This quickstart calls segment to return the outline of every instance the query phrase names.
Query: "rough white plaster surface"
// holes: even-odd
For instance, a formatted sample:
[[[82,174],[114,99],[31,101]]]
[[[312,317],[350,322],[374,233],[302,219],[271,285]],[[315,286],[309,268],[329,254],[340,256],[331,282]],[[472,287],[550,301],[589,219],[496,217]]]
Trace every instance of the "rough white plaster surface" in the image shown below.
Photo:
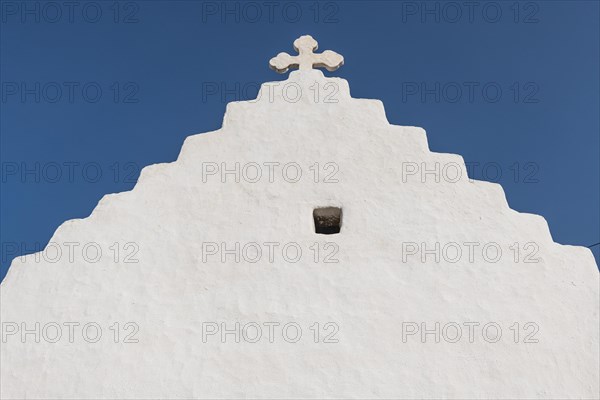
[[[389,125],[381,101],[351,98],[346,80],[324,77],[320,71],[296,71],[285,81],[263,85],[258,101],[229,103],[221,130],[187,137],[177,161],[145,167],[133,191],[106,195],[88,218],[67,221],[58,228],[50,241],[62,246],[63,256],[51,263],[54,253],[16,258],[1,286],[1,315],[4,337],[1,346],[1,398],[138,399],[165,398],[478,398],[511,399],[599,398],[599,272],[589,249],[554,243],[544,218],[511,210],[500,185],[469,180],[461,156],[430,152],[423,128]],[[257,263],[207,255],[202,243],[278,243],[272,264],[265,253]],[[430,250],[437,242],[441,244],[478,242],[472,263],[466,246],[457,263],[429,255],[422,263],[421,254],[407,256],[406,243],[425,243]],[[203,174],[210,162],[230,168],[236,164],[280,162],[270,183],[265,166],[261,180],[251,183],[256,171],[246,168],[246,179]],[[316,235],[313,229],[312,209],[324,206],[343,207],[343,223],[340,235]],[[431,177],[401,173],[412,162],[431,168],[459,163],[463,174],[457,182]],[[255,343],[251,324],[238,344],[233,334],[202,337],[210,322],[225,323],[228,329],[251,323],[262,325],[262,338]],[[297,162],[304,174],[296,184],[282,179],[282,165]],[[440,342],[436,343],[435,334],[403,336],[412,322],[431,330],[440,322]],[[282,258],[281,245],[296,242],[304,252],[297,263]],[[496,242],[504,251],[497,263],[482,259],[482,245]],[[302,328],[302,337],[294,344],[285,340],[280,328],[291,321]],[[83,340],[82,325],[93,322],[103,329],[96,344]],[[97,263],[84,260],[81,247],[96,242],[103,252]],[[40,341],[33,335],[10,334],[17,324],[33,331],[40,321]],[[137,324],[136,343],[124,343],[126,322]],[[325,242],[335,243],[337,263],[325,263]],[[537,263],[525,263],[526,243],[535,243]],[[128,242],[137,244],[136,263],[124,262]],[[502,328],[499,341],[491,327],[483,337],[482,326],[491,322]],[[70,261],[65,242],[80,243]],[[62,338],[53,344],[55,323],[62,325]],[[317,184],[310,168],[317,161],[321,172]],[[337,325],[336,343],[322,343]],[[72,344],[69,340],[68,322],[77,322]],[[336,182],[322,182],[337,165]],[[267,322],[278,323],[270,343]],[[109,249],[116,241],[122,250],[117,258]],[[320,322],[318,344],[310,326]],[[462,337],[453,344],[456,332],[454,323],[462,327]],[[316,263],[311,248],[316,242],[321,249]],[[110,327],[120,322],[118,344]],[[513,243],[520,247],[519,262],[514,261]],[[472,341],[466,323],[477,323]],[[296,88],[302,89],[302,97],[294,103]],[[295,339],[293,327],[285,338]],[[97,334],[89,327],[88,340]],[[514,324],[520,323],[516,342]],[[285,177],[295,177],[291,168]]]

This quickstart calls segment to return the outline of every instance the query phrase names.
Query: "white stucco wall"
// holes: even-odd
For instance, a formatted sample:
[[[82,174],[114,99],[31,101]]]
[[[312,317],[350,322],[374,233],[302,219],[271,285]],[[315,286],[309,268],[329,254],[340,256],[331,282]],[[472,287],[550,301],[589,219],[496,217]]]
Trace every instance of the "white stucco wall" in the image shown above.
[[[55,249],[14,260],[1,288],[1,394],[2,398],[279,398],[342,397],[437,398],[599,398],[599,272],[589,249],[554,243],[544,218],[511,210],[500,185],[469,180],[461,156],[430,152],[422,128],[389,125],[381,101],[351,98],[346,80],[324,77],[320,71],[296,72],[285,81],[264,84],[258,101],[229,103],[221,130],[188,137],[176,162],[147,166],[133,191],[105,196],[88,218],[62,223],[51,239],[64,253],[53,263]],[[311,212],[322,205],[343,208],[343,223],[340,235],[316,235]],[[232,330],[237,322],[246,327],[238,343],[233,334],[220,337],[221,324]],[[240,179],[213,171],[214,167],[231,169],[240,164]],[[221,250],[234,248],[238,242],[240,262]],[[437,162],[441,175],[421,175],[422,168],[435,169]],[[255,258],[253,242],[264,252],[256,263],[247,261]],[[23,327],[35,331],[39,321],[39,344],[33,332],[22,337]],[[439,244],[439,261],[422,249],[434,249]],[[77,243],[71,260],[67,254],[71,241]],[[255,183],[256,164],[260,165],[263,176]],[[292,184],[297,167],[302,169],[302,178]],[[294,344],[296,327],[302,328],[302,337]],[[263,336],[253,344],[257,324]],[[462,177],[455,182],[456,164],[460,166]],[[303,251],[297,262],[292,262],[298,247]],[[63,335],[54,344],[57,324]],[[273,262],[269,261],[268,246],[273,246]],[[94,342],[98,325],[103,334]],[[433,331],[422,338],[422,327]],[[298,87],[303,95],[294,103]],[[97,247],[103,255],[94,261]],[[498,326],[503,335],[495,342]]]

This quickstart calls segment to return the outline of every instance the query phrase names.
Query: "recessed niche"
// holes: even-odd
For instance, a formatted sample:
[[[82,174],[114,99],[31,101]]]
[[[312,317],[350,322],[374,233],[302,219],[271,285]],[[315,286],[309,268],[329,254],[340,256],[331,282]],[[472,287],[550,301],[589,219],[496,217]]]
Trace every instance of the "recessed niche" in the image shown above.
[[[339,233],[341,229],[342,219],[342,209],[337,207],[324,207],[322,208],[315,208],[313,212],[313,217],[314,221],[315,231],[318,234],[335,234]]]

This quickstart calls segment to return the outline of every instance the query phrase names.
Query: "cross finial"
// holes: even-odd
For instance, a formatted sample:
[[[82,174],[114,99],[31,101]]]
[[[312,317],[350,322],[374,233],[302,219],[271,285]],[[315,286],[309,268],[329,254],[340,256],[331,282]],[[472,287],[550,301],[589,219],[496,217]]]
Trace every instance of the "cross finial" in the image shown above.
[[[312,53],[318,48],[318,42],[309,35],[304,35],[294,41],[294,49],[300,54],[297,56],[292,56],[284,52],[280,53],[269,61],[270,68],[281,74],[286,72],[291,68],[299,68],[301,71],[310,70],[314,67],[319,68],[323,67],[330,71],[334,71],[343,65],[344,61],[343,56],[331,50],[327,50],[319,54]]]

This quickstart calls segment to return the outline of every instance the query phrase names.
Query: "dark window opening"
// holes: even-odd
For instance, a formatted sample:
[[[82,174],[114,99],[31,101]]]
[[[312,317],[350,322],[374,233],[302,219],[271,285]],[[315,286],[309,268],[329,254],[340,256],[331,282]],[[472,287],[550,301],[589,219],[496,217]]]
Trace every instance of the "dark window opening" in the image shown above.
[[[315,232],[318,234],[335,234],[339,233],[341,229],[342,217],[342,212],[341,208],[333,207],[325,207],[323,208],[318,208],[314,209],[313,214],[314,223],[315,227]]]

